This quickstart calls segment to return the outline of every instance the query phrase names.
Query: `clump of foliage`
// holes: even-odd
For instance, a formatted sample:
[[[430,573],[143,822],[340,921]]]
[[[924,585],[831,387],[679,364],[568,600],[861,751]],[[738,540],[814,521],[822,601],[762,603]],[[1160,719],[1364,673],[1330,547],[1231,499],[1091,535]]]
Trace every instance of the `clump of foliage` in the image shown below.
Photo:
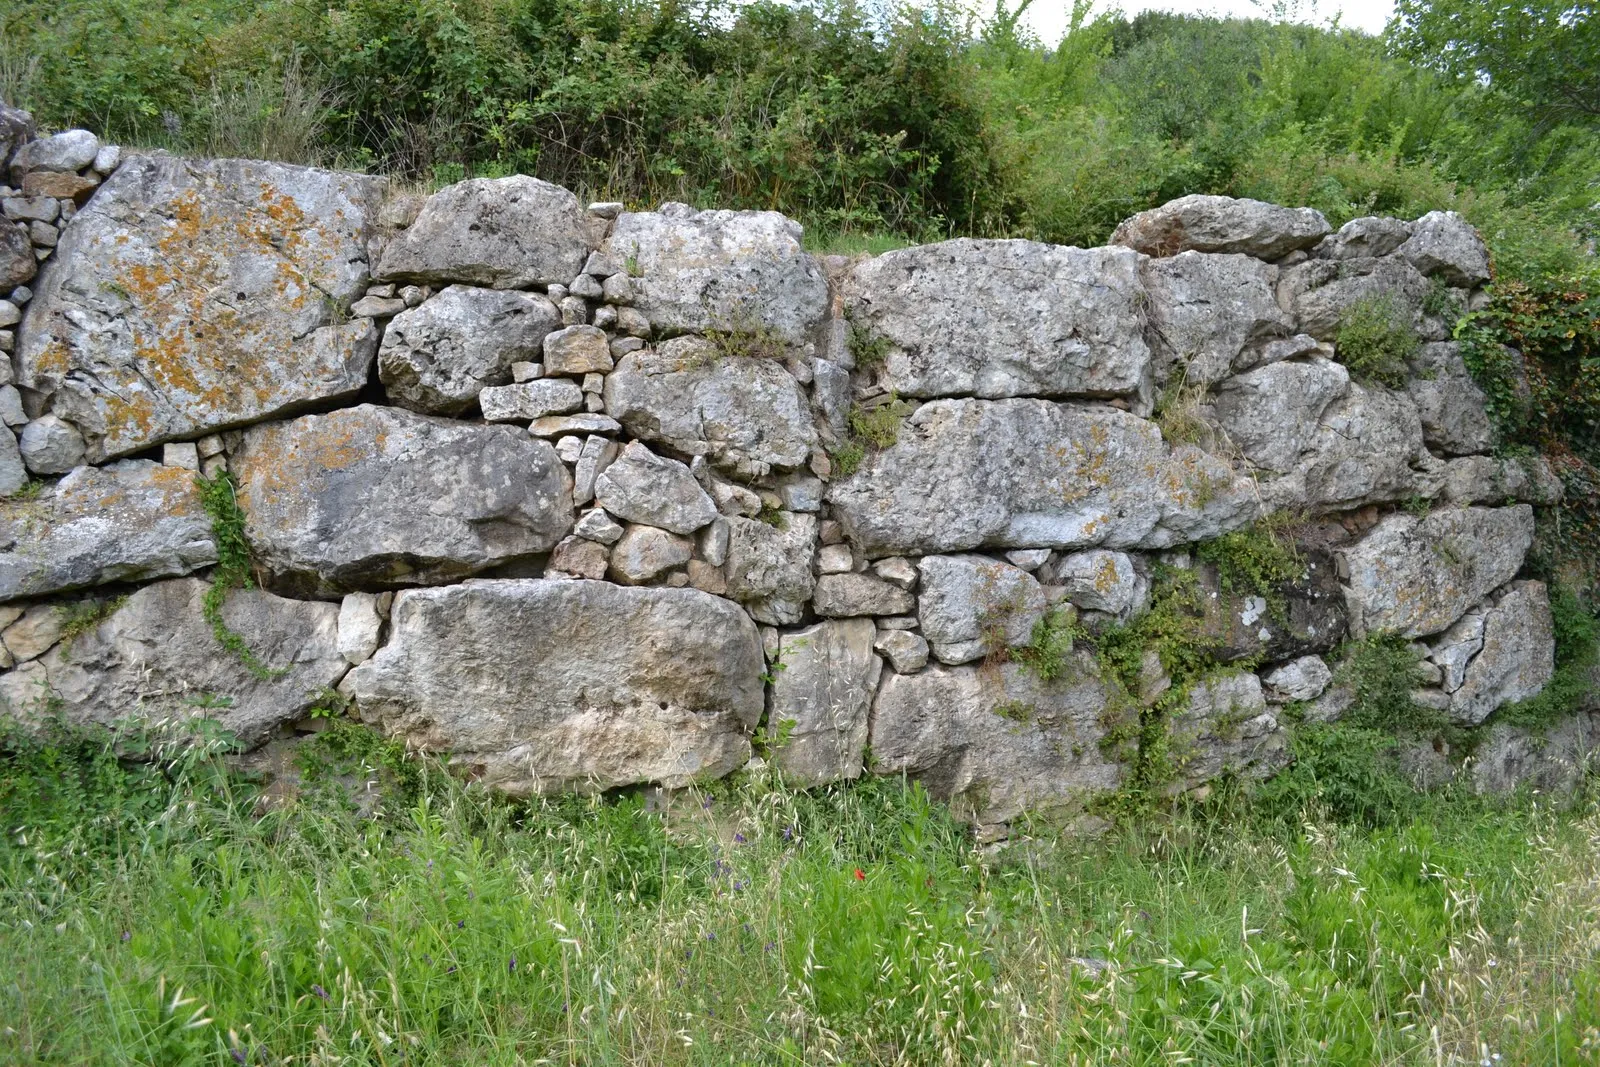
[[[846,309],[847,345],[858,369],[871,370],[883,364],[887,358],[890,347],[888,338],[877,332],[852,309]]]
[[[126,595],[105,600],[88,599],[63,606],[59,609],[62,615],[60,637],[62,641],[69,644],[78,637],[90,631],[102,621],[116,612],[127,600]]]
[[[893,446],[897,441],[902,420],[915,409],[911,404],[899,400],[891,394],[885,401],[869,407],[859,404],[853,405],[847,417],[849,438],[831,452],[835,473],[846,478],[857,471],[869,451],[879,451]]]
[[[1336,356],[1356,378],[1393,388],[1402,388],[1406,383],[1408,361],[1417,353],[1421,342],[1415,330],[1404,318],[1404,312],[1389,293],[1362,298],[1351,305],[1341,317],[1335,344]]]
[[[217,548],[218,561],[212,572],[210,584],[202,600],[202,615],[211,626],[216,640],[228,651],[237,657],[255,677],[265,679],[281,675],[287,668],[271,668],[263,663],[241,635],[229,627],[221,612],[233,590],[253,587],[254,583],[248,544],[245,535],[245,517],[237,501],[237,486],[230,472],[224,471],[213,478],[196,475],[202,503],[210,519],[213,538]]]
[[[1067,673],[1070,667],[1069,656],[1073,650],[1075,637],[1085,637],[1087,633],[1077,622],[1075,612],[1069,605],[1060,605],[1034,624],[1028,643],[1007,649],[1008,659],[1018,663],[1043,682],[1050,682]]]
[[[1348,641],[1339,652],[1334,684],[1349,687],[1354,700],[1341,720],[1350,726],[1378,731],[1390,736],[1418,737],[1437,732],[1447,723],[1443,714],[1417,704],[1412,695],[1421,683],[1418,654],[1405,637],[1391,634],[1370,634],[1364,638]]]
[[[1398,739],[1382,730],[1347,722],[1298,724],[1291,734],[1292,765],[1257,788],[1254,798],[1258,817],[1295,822],[1304,819],[1307,811],[1315,811],[1341,822],[1381,828],[1406,821],[1421,805],[1423,797],[1402,772],[1395,757]]]
[[[1274,617],[1282,621],[1286,610],[1281,587],[1300,577],[1304,564],[1293,538],[1280,522],[1260,522],[1198,544],[1195,549],[1196,558],[1215,567],[1220,585],[1225,592],[1235,595],[1256,595],[1265,599]]]

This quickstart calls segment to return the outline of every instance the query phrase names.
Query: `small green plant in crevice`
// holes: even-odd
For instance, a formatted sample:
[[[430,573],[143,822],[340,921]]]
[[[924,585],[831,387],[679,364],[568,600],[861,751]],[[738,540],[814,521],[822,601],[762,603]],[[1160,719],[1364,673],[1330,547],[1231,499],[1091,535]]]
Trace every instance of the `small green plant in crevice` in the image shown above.
[[[1071,665],[1069,657],[1073,650],[1075,639],[1089,636],[1077,621],[1075,612],[1069,605],[1062,605],[1047,614],[1034,624],[1028,643],[1010,648],[1008,657],[1043,682],[1048,683],[1067,673]]]
[[[93,598],[57,608],[61,615],[61,641],[68,647],[77,638],[87,633],[102,621],[116,612],[129,599],[126,595],[102,601]]]
[[[40,479],[31,479],[12,492],[5,495],[3,499],[9,502],[26,502],[36,500],[41,494],[47,483]]]
[[[1411,515],[1419,517],[1425,516],[1431,512],[1433,505],[1432,499],[1424,495],[1416,494],[1404,499],[1401,504],[1402,508]]]
[[[1016,699],[996,704],[992,709],[993,714],[1011,721],[1024,724],[1031,722],[1037,715],[1037,709],[1035,705],[1027,701]]]
[[[1222,590],[1232,595],[1260,596],[1267,602],[1269,611],[1280,623],[1284,622],[1287,608],[1281,587],[1299,577],[1305,565],[1292,537],[1279,521],[1263,521],[1243,529],[1230,532],[1196,546],[1195,554],[1198,559],[1215,566]]]
[[[1421,684],[1418,653],[1404,636],[1377,633],[1346,642],[1336,654],[1335,684],[1350,689],[1353,700],[1341,721],[1352,727],[1375,730],[1391,737],[1436,737],[1448,727],[1447,717],[1443,713],[1417,703],[1412,694]]]
[[[1444,320],[1447,325],[1453,328],[1466,310],[1453,294],[1450,288],[1443,278],[1435,277],[1432,281],[1428,292],[1424,295],[1421,305],[1422,311],[1428,316]]]
[[[858,471],[866,456],[866,448],[857,441],[846,441],[830,453],[834,475],[841,477],[849,477]]]
[[[403,741],[385,736],[368,726],[346,717],[331,718],[327,726],[301,743],[295,752],[294,761],[307,784],[313,786],[332,785],[340,777],[368,778],[376,775],[386,780],[387,791],[397,807],[407,806],[420,797],[423,790],[423,762],[407,750]]]
[[[1417,331],[1405,320],[1405,312],[1389,293],[1363,297],[1347,308],[1341,317],[1336,338],[1336,356],[1356,378],[1392,388],[1404,387],[1407,377],[1407,361],[1415,355],[1421,344]]]
[[[768,717],[763,718],[750,740],[752,752],[763,759],[770,760],[788,744],[798,723],[796,719],[788,717],[780,719],[774,725]]]
[[[783,530],[787,529],[788,522],[785,511],[779,506],[764,504],[756,516],[757,520],[778,530]]]
[[[884,363],[891,347],[888,338],[878,333],[866,322],[859,318],[853,309],[847,309],[845,313],[847,328],[847,345],[858,370],[871,370]]]
[[[913,411],[914,407],[890,394],[885,401],[869,407],[858,403],[853,405],[847,417],[849,438],[830,453],[835,473],[846,478],[858,470],[869,451],[879,451],[893,446],[897,442],[901,421]]]
[[[212,478],[197,474],[196,479],[204,508],[209,516],[218,559],[202,602],[202,613],[220,644],[239,659],[254,677],[265,680],[287,673],[287,668],[271,668],[263,664],[242,636],[228,626],[221,613],[228,596],[235,590],[254,586],[248,543],[244,533],[245,518],[237,500],[237,486],[231,473],[225,471]]]
[[[706,312],[710,324],[702,333],[712,345],[715,359],[762,359],[780,361],[787,355],[787,346],[781,334],[741,302],[730,313],[712,309],[707,303]]]

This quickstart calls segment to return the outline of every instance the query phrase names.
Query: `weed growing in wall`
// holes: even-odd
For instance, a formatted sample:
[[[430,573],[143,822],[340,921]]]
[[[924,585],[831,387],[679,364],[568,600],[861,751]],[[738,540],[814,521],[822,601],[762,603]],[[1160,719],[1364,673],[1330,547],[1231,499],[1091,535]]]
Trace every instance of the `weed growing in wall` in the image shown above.
[[[1419,737],[1437,733],[1448,725],[1444,714],[1418,704],[1411,694],[1421,684],[1418,653],[1407,639],[1399,635],[1379,633],[1346,642],[1336,654],[1339,662],[1335,670],[1335,684],[1349,687],[1355,699],[1341,720],[1348,725],[1378,731],[1388,736]]]
[[[89,599],[60,607],[61,619],[61,641],[67,645],[91,630],[102,621],[115,613],[127,600],[126,595],[106,600]]]
[[[1405,320],[1405,312],[1389,293],[1362,298],[1352,304],[1342,315],[1336,339],[1336,356],[1357,379],[1398,389],[1405,385],[1407,373],[1406,362],[1415,355],[1421,344],[1415,329]]]
[[[248,544],[244,533],[245,517],[237,502],[237,486],[231,473],[224,471],[213,478],[196,475],[203,505],[210,519],[218,560],[202,603],[202,612],[219,643],[238,658],[254,677],[265,680],[286,673],[287,668],[270,668],[263,664],[242,636],[228,626],[221,613],[228,596],[235,590],[254,586]]]
[[[847,417],[849,439],[831,453],[835,473],[843,478],[856,473],[869,451],[879,451],[893,446],[897,442],[901,421],[913,411],[914,407],[891,394],[886,401],[870,407],[859,404],[853,405]]]
[[[1281,623],[1286,621],[1286,603],[1280,587],[1299,578],[1304,565],[1293,539],[1285,528],[1283,521],[1263,521],[1196,545],[1195,554],[1198,559],[1215,566],[1222,590],[1232,595],[1259,596],[1266,600],[1271,614]]]
[[[873,330],[870,324],[859,318],[853,309],[847,309],[845,313],[847,328],[847,344],[858,370],[869,371],[883,364],[889,354],[890,342],[887,338]]]

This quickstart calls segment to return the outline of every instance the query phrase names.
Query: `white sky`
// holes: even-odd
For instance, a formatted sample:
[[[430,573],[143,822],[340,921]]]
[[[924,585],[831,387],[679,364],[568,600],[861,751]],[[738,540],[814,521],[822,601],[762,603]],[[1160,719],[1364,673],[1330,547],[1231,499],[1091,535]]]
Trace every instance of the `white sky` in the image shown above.
[[[1277,17],[1280,11],[1291,21],[1325,24],[1338,15],[1342,26],[1376,34],[1382,31],[1393,11],[1394,0],[1235,0],[1095,0],[1094,15],[1118,8],[1130,16],[1144,10],[1162,10],[1185,14],[1208,14],[1244,17]],[[1065,32],[1070,18],[1071,0],[1034,0],[1023,21],[1047,44],[1055,44]],[[984,10],[992,9],[992,2],[977,0]]]

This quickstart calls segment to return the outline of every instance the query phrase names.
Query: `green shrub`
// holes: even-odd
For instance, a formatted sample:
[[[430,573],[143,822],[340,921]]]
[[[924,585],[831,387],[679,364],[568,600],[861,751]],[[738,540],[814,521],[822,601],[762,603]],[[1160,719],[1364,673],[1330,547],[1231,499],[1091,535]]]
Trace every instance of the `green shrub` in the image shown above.
[[[1283,622],[1285,603],[1281,587],[1299,578],[1305,566],[1292,537],[1279,523],[1259,522],[1253,525],[1198,544],[1195,548],[1195,557],[1216,567],[1219,583],[1225,592],[1235,595],[1254,595],[1264,598],[1275,617]]]
[[[1349,641],[1336,653],[1335,684],[1350,687],[1354,700],[1341,721],[1354,728],[1376,731],[1390,737],[1419,737],[1436,733],[1447,725],[1443,714],[1418,704],[1412,694],[1420,685],[1419,656],[1405,637],[1388,634],[1372,634],[1362,639]]]
[[[1405,822],[1418,808],[1421,797],[1401,772],[1395,759],[1396,737],[1381,730],[1346,721],[1334,723],[1307,723],[1295,727],[1291,735],[1292,765],[1257,788],[1253,801],[1257,816],[1296,825],[1308,818],[1328,817],[1342,823],[1379,827]]]
[[[1421,344],[1415,329],[1404,319],[1404,311],[1389,293],[1362,298],[1351,305],[1341,317],[1336,339],[1335,354],[1356,379],[1402,389],[1407,379],[1406,362],[1415,355]]]

